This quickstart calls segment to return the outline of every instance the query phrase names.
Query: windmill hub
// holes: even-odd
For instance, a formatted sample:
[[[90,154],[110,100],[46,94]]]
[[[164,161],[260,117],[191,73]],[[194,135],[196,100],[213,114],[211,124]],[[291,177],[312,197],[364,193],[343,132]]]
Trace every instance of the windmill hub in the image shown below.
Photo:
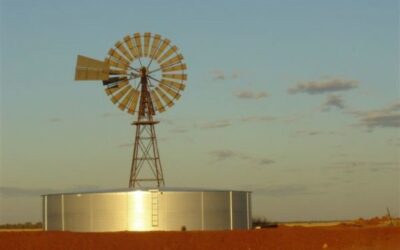
[[[142,75],[140,75],[137,73],[133,71],[132,71],[130,72],[129,73],[129,77],[133,79],[133,78],[137,78],[141,76]]]
[[[147,77],[147,73],[148,71],[146,67],[142,67],[140,70],[141,74],[141,77]]]

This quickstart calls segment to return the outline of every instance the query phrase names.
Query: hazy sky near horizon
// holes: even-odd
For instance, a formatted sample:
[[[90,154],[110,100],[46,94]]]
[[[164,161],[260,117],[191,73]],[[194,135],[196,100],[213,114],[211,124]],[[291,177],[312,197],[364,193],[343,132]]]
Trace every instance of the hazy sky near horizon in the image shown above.
[[[330,220],[384,215],[387,206],[394,216],[400,216],[400,159],[399,2],[395,0],[375,1],[240,1],[236,0],[214,1],[49,1],[0,0],[1,104],[0,223],[41,221],[41,193],[120,188],[128,185],[134,128],[129,123],[135,118],[122,112],[108,100],[100,83],[73,81],[77,53],[102,60],[110,48],[127,34],[150,31],[168,38],[181,49],[188,66],[188,84],[180,99],[173,108],[157,116],[162,122],[156,128],[167,187],[198,187],[253,190],[253,214],[275,220]]]

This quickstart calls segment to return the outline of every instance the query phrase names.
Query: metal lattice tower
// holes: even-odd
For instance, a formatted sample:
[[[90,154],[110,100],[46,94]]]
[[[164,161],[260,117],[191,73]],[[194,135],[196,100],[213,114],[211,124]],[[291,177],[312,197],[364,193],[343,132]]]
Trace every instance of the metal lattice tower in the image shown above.
[[[139,111],[137,121],[132,124],[136,126],[135,142],[134,145],[133,155],[129,185],[130,188],[143,186],[141,184],[146,182],[156,182],[157,187],[165,186],[162,168],[160,160],[156,136],[154,125],[159,122],[153,120],[153,116],[155,113],[153,105],[148,88],[148,82],[146,68],[141,68],[141,94],[139,106]],[[150,173],[139,175],[143,170],[148,170]]]

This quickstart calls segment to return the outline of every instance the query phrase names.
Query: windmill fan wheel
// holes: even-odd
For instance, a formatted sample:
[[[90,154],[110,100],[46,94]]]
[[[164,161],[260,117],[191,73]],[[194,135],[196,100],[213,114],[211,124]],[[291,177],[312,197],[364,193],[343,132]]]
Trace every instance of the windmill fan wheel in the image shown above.
[[[132,36],[128,35],[124,37],[121,41],[116,42],[114,47],[109,50],[104,62],[82,56],[78,56],[76,76],[76,80],[103,80],[106,94],[110,96],[113,103],[117,105],[120,109],[129,113],[134,114],[138,112],[138,104],[141,97],[141,78],[146,77],[148,84],[147,88],[156,112],[164,112],[166,108],[173,106],[174,102],[180,98],[181,94],[180,92],[184,90],[187,77],[185,71],[187,68],[182,55],[178,52],[178,48],[172,44],[169,40],[157,34],[152,34],[148,32],[143,34],[136,33]]]

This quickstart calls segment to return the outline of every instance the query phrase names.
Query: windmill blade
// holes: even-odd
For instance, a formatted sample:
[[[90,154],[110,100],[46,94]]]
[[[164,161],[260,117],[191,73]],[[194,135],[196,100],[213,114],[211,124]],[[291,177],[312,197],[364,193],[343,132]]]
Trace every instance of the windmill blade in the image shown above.
[[[185,84],[177,82],[170,80],[162,79],[161,82],[166,85],[177,90],[184,90],[185,88]]]
[[[161,104],[161,101],[154,90],[153,89],[150,93],[151,97],[153,101],[156,105],[156,107],[157,111],[161,113],[165,111],[165,107],[164,109],[162,102]]]
[[[135,42],[135,46],[138,50],[139,53],[139,57],[142,57],[143,56],[143,52],[142,47],[141,37],[140,33],[135,33],[134,36]]]
[[[145,33],[144,34],[144,56],[147,57],[149,56],[150,43],[151,33],[147,32]]]
[[[75,75],[75,80],[104,80],[108,78],[109,72],[109,65],[106,61],[101,61],[91,58],[80,55],[78,55],[77,58],[76,70]]]
[[[134,92],[134,93],[131,101],[128,108],[128,113],[133,114],[134,114],[135,110],[136,109],[140,94],[140,92],[138,90],[134,89],[133,88]]]
[[[161,63],[165,60],[178,50],[179,49],[175,46],[173,46],[163,54],[157,61],[159,64],[163,64]]]
[[[153,59],[158,60],[158,59],[160,56],[164,51],[170,43],[170,40],[166,39],[164,39],[162,43],[153,57]]]
[[[150,55],[149,53],[150,58],[154,58],[154,56],[157,51],[157,50],[159,47],[161,40],[161,36],[157,34],[155,34],[153,40],[152,47],[151,45]]]
[[[125,81],[122,81],[113,86],[107,87],[105,90],[105,91],[107,95],[112,95],[114,93],[118,91],[127,85],[128,85],[129,81],[127,80],[123,80]]]
[[[126,94],[122,101],[120,103],[118,107],[122,110],[125,110],[129,102],[133,96],[135,92],[135,89],[131,88],[128,93],[129,94]]]
[[[139,57],[139,53],[138,49],[134,46],[134,42],[131,36],[128,35],[124,37],[124,40],[125,42],[128,46],[128,48],[131,53],[131,54],[134,58],[138,58]]]
[[[167,78],[181,80],[187,80],[187,75],[185,74],[162,74],[163,79],[164,77]]]
[[[181,96],[178,92],[170,88],[166,85],[162,83],[161,84],[160,82],[159,87],[162,89],[170,95],[173,99],[177,99],[178,100]]]
[[[103,85],[107,85],[111,84],[125,80],[127,80],[127,77],[112,77],[106,80],[103,80]]]
[[[159,66],[162,68],[166,68],[175,64],[180,63],[183,58],[184,57],[180,54],[179,54],[174,57],[166,61]]]
[[[124,87],[118,92],[114,95],[112,96],[111,100],[114,104],[118,102],[132,87],[129,85],[127,85]]]
[[[115,45],[115,46],[121,54],[125,56],[129,61],[130,62],[134,61],[133,60],[133,58],[128,50],[127,50],[122,42],[118,41]]]
[[[174,103],[172,101],[160,88],[156,87],[155,89],[157,93],[163,100],[167,106],[172,107]]]
[[[127,75],[127,70],[111,69],[110,68],[109,74],[112,75]]]
[[[130,64],[131,63],[115,50],[112,48],[111,48],[108,53],[109,54],[111,59],[117,62],[122,63],[122,64],[127,66],[127,68]]]
[[[116,60],[114,57],[113,60],[110,60],[110,58],[107,58],[108,61],[110,66],[114,68],[116,68],[120,70],[127,70],[129,66],[120,62],[116,61]]]
[[[164,72],[168,72],[179,71],[185,70],[187,69],[186,64],[178,64],[180,65],[176,65],[171,67],[166,68],[162,68],[163,73]]]

